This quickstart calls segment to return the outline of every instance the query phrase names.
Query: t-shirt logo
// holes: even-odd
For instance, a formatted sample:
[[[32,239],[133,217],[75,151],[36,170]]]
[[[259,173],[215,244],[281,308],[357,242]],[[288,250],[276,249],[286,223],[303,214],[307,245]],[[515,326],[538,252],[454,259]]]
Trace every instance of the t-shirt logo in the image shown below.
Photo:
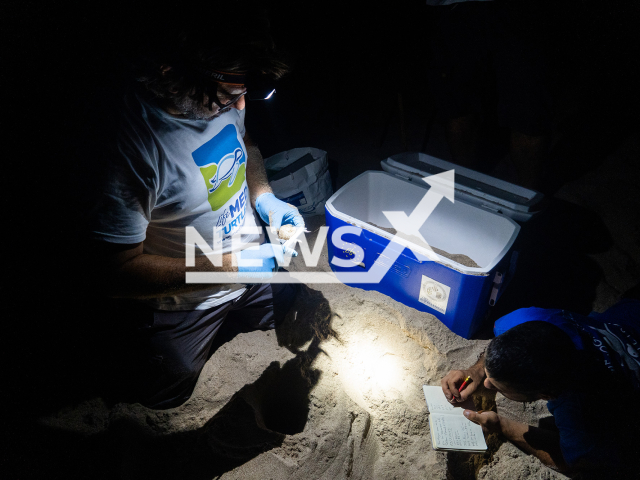
[[[218,167],[213,178],[209,179],[209,183],[213,185],[208,191],[212,193],[220,186],[221,182],[228,179],[228,187],[232,187],[237,175],[240,165],[240,160],[243,158],[244,154],[241,148],[236,148],[234,152],[228,154],[218,162]]]
[[[227,203],[236,194],[242,189],[246,178],[246,156],[237,136],[237,131],[235,125],[231,124],[224,127],[217,135],[194,151],[192,155],[203,176],[208,193],[208,200],[213,211],[217,211]]]

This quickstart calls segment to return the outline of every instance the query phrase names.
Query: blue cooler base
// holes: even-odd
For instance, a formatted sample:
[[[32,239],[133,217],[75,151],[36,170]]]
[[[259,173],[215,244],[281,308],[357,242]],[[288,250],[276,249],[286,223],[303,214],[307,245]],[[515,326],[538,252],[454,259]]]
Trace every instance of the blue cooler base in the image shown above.
[[[490,296],[496,271],[503,271],[507,256],[485,275],[472,275],[463,273],[433,261],[421,261],[416,258],[411,250],[405,248],[400,256],[391,266],[390,261],[381,255],[390,240],[362,228],[361,235],[349,234],[342,234],[343,248],[337,247],[332,241],[328,241],[328,251],[331,268],[336,272],[360,272],[367,271],[377,262],[390,267],[380,283],[348,284],[353,287],[381,292],[399,302],[416,309],[433,315],[453,332],[467,339],[471,338],[480,328],[488,310]],[[444,313],[435,309],[420,301],[420,292],[425,276],[450,288]],[[360,265],[346,268],[334,265],[331,261],[334,257],[346,260],[353,259],[353,252],[349,250],[349,243],[359,245],[364,250],[364,258]],[[340,227],[353,225],[331,215],[326,211],[326,223],[329,228],[328,238],[331,239],[334,231]]]

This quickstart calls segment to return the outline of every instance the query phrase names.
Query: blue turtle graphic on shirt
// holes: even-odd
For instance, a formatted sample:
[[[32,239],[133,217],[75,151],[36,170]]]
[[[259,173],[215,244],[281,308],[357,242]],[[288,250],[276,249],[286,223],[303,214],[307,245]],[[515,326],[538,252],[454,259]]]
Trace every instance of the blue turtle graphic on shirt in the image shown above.
[[[238,133],[235,125],[229,124],[210,140],[194,151],[192,156],[196,164],[200,169],[208,192],[208,200],[213,211],[217,211],[241,191],[246,179],[246,154],[238,138]]]
[[[223,181],[228,179],[227,188],[232,187],[235,181],[240,165],[240,160],[244,154],[240,148],[237,148],[233,153],[229,153],[218,162],[218,166],[215,174],[213,178],[209,179],[209,183],[213,186],[208,191],[212,193],[218,188]]]

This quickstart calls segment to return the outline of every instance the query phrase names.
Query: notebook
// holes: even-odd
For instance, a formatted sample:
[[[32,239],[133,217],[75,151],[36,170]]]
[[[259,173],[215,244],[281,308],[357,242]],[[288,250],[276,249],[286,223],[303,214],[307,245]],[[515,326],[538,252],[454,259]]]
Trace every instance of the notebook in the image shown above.
[[[440,386],[422,386],[429,411],[429,420],[433,450],[446,451],[461,451],[477,453],[483,453],[487,448],[482,429],[479,425],[472,422],[462,415],[465,409],[476,410],[471,399],[461,403],[457,403],[455,406],[448,402]]]

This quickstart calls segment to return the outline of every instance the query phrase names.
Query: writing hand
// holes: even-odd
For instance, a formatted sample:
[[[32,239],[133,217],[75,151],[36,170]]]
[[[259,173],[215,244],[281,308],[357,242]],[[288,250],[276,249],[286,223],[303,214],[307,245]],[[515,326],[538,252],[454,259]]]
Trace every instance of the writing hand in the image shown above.
[[[485,378],[484,369],[471,368],[467,370],[451,370],[441,381],[441,386],[446,397],[451,403],[462,402],[468,399],[472,393],[474,393],[483,382]],[[458,390],[468,376],[472,378],[470,380],[461,392]]]

